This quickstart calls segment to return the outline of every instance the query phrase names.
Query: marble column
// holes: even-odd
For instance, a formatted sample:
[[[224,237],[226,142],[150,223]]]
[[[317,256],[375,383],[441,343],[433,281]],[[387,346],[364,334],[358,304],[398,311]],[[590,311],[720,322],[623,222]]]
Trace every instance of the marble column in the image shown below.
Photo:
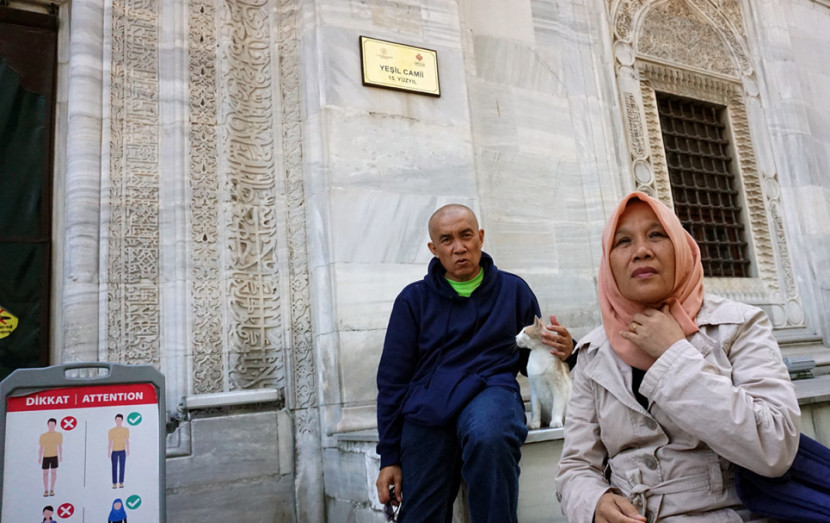
[[[61,244],[58,252],[62,259],[57,259],[55,266],[62,265],[63,277],[55,281],[61,305],[55,318],[56,339],[61,345],[60,361],[98,361],[100,304],[99,300],[100,210],[102,163],[102,79],[107,73],[103,58],[104,3],[96,0],[78,0],[71,3],[71,24],[69,77],[67,82],[66,155],[65,178],[55,185],[63,188],[64,211],[62,216],[56,213],[57,242]]]

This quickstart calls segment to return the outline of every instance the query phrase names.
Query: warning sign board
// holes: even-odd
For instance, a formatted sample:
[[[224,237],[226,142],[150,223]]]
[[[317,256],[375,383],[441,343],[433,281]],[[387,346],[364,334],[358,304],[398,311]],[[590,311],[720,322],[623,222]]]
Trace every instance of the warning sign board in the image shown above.
[[[2,498],[2,523],[38,521],[50,515],[54,521],[73,523],[111,521],[164,522],[164,451],[162,435],[163,382],[151,381],[120,382],[131,367],[108,364],[93,364],[106,366],[111,372],[110,379],[93,378],[62,380],[55,386],[4,394],[9,381],[22,371],[15,371],[3,382],[5,439],[3,453]],[[55,366],[44,369],[25,369],[25,374],[41,371],[53,377],[64,375],[54,373]],[[147,366],[132,368],[147,376]],[[153,374],[162,376],[150,366]]]
[[[18,324],[18,318],[14,315],[0,306],[0,339],[4,338],[8,336],[17,328]]]

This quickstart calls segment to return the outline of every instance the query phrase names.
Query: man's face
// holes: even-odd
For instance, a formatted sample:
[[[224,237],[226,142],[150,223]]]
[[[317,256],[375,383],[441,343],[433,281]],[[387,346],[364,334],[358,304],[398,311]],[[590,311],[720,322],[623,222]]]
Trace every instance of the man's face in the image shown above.
[[[481,252],[484,235],[483,229],[478,229],[478,224],[474,216],[465,209],[451,208],[433,217],[430,228],[430,234],[431,240],[428,246],[433,255],[437,257],[446,271],[446,277],[455,281],[467,281],[477,276],[480,268]]]
[[[54,431],[56,427],[56,422],[52,421],[48,421],[47,426],[49,431]]]

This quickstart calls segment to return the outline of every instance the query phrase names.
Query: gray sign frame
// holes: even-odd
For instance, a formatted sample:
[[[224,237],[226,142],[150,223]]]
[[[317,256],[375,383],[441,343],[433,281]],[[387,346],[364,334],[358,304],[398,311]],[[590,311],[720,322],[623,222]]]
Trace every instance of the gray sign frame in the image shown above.
[[[0,460],[0,513],[2,515],[4,484],[6,429],[8,397],[23,396],[50,389],[107,385],[140,384],[152,384],[156,390],[158,407],[159,463],[159,523],[166,523],[166,439],[165,378],[153,365],[128,365],[105,362],[79,362],[40,368],[16,369],[0,383]],[[67,377],[67,371],[82,371],[85,369],[94,370],[92,377]]]

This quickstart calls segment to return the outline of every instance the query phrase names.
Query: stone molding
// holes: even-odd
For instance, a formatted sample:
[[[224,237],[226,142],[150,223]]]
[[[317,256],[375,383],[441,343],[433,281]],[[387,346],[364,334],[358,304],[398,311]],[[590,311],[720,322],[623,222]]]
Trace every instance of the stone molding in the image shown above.
[[[278,39],[280,89],[282,96],[281,112],[282,126],[282,149],[286,210],[285,208],[288,256],[290,319],[290,333],[288,347],[289,369],[288,389],[286,393],[289,408],[294,409],[316,408],[318,404],[311,321],[311,294],[309,276],[308,242],[306,216],[305,176],[303,167],[300,60],[298,27],[299,23],[299,8],[297,0],[280,0],[279,8]],[[313,420],[300,415],[297,429],[300,433],[319,434],[319,421],[315,415]]]
[[[803,307],[796,282],[783,225],[777,173],[758,172],[748,104],[761,105],[757,80],[747,49],[739,0],[618,0],[608,0],[613,30],[613,47],[631,170],[635,187],[672,205],[671,189],[660,129],[655,92],[660,91],[726,106],[729,127],[732,132],[735,160],[740,169],[739,179],[745,202],[745,217],[756,276],[751,278],[707,278],[707,290],[735,299],[767,307],[775,328],[800,328],[806,326]]]
[[[159,13],[157,3],[151,0],[114,0],[112,4],[109,169],[107,241],[106,275],[107,309],[106,360],[111,362],[160,364],[159,221]]]
[[[188,7],[188,78],[190,130],[189,134],[190,230],[192,275],[191,301],[192,327],[192,391],[197,394],[221,392],[226,390],[223,327],[225,323],[225,308],[219,305],[226,302],[220,274],[220,246],[221,242],[219,200],[220,190],[218,164],[219,151],[217,134],[216,11],[213,0],[190,0]]]

